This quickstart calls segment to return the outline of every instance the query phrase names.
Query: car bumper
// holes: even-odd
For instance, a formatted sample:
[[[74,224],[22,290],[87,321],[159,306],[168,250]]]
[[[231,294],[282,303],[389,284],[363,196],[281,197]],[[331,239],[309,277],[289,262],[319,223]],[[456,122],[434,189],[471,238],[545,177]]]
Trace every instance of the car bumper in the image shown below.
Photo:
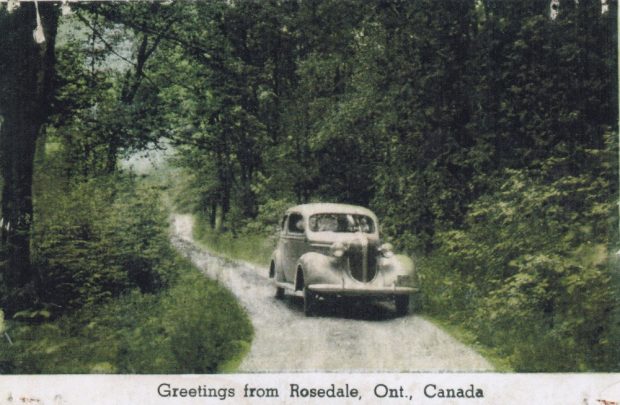
[[[309,290],[322,295],[348,296],[355,297],[385,297],[401,295],[409,295],[417,292],[420,290],[414,287],[396,286],[386,287],[372,287],[366,286],[362,287],[350,286],[343,287],[338,285],[328,284],[312,284],[307,287]]]

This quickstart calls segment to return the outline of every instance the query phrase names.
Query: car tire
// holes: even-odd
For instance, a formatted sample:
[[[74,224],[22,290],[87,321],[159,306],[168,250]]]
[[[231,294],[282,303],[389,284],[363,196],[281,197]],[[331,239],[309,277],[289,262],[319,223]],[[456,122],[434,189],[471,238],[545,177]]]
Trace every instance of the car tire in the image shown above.
[[[276,287],[275,298],[280,300],[284,298],[285,294],[285,292],[284,288],[280,287]]]
[[[409,308],[410,297],[407,295],[404,295],[400,296],[396,296],[395,299],[396,314],[399,316],[404,316],[408,314]]]
[[[304,291],[304,314],[309,317],[314,316],[316,312],[316,297],[314,293],[307,288],[305,287],[303,291]]]

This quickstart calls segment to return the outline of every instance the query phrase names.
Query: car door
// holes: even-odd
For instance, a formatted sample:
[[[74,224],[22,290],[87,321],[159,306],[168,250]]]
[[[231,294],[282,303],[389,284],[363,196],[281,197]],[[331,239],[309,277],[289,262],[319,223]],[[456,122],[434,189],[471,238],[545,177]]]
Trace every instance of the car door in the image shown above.
[[[299,213],[290,213],[286,225],[286,232],[284,240],[284,257],[285,265],[284,269],[286,280],[289,282],[295,282],[296,265],[299,258],[306,250],[306,239],[304,229],[304,217]]]

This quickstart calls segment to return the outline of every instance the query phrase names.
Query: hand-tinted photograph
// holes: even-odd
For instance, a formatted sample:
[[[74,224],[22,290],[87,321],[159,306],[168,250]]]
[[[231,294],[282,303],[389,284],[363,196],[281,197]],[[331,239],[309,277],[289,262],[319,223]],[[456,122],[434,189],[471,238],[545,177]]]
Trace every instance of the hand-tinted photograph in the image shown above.
[[[620,291],[617,2],[609,0],[240,0],[101,2],[7,0],[0,7],[0,374],[182,374],[316,372],[620,372]]]

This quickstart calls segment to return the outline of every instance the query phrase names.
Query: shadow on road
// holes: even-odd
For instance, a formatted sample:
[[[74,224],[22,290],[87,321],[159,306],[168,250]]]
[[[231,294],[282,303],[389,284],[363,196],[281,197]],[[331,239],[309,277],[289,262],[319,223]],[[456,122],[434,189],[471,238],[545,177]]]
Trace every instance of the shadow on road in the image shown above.
[[[398,318],[393,305],[384,302],[376,301],[377,302],[343,298],[339,299],[323,300],[317,303],[316,313],[313,317],[325,317],[369,321],[384,321]],[[281,302],[285,304],[289,310],[296,312],[303,316],[303,298],[287,294]]]

